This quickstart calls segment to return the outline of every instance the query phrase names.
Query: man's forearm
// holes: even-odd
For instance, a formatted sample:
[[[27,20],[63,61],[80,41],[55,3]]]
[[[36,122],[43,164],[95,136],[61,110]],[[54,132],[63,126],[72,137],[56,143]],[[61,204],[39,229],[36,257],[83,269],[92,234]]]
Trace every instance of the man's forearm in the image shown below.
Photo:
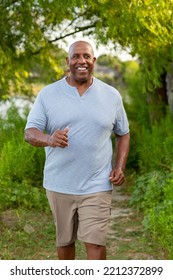
[[[125,168],[129,152],[130,142],[130,133],[127,134],[122,136],[117,136],[116,141],[116,165],[117,169],[118,167],[122,169],[123,170],[125,170]]]
[[[25,141],[29,143],[34,146],[39,147],[44,147],[49,145],[49,143],[50,135],[46,134],[45,134],[37,129],[35,128],[28,128],[30,129],[26,129],[24,137]]]

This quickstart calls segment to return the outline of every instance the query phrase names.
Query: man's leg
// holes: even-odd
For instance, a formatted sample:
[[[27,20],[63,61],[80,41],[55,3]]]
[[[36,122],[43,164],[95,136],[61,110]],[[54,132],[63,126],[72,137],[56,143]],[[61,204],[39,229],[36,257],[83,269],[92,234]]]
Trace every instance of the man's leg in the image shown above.
[[[104,246],[98,245],[87,243],[85,243],[86,248],[87,252],[87,259],[90,260],[106,260],[106,247]]]
[[[57,251],[59,260],[74,260],[75,258],[75,243],[73,243],[67,246],[61,246],[57,247]]]
[[[106,260],[106,237],[110,214],[110,208],[112,196],[112,191],[107,191],[105,192],[96,193],[89,195],[82,196],[79,204],[78,213],[79,221],[78,232],[78,236],[79,240],[83,241],[86,247],[87,255],[88,260]]]
[[[52,210],[53,215],[56,227],[56,235],[57,253],[60,260],[71,260],[75,259],[75,240],[77,239],[77,235],[78,217],[76,209],[75,197],[72,195],[68,195],[54,192],[50,191],[47,190],[47,195],[51,210]]]

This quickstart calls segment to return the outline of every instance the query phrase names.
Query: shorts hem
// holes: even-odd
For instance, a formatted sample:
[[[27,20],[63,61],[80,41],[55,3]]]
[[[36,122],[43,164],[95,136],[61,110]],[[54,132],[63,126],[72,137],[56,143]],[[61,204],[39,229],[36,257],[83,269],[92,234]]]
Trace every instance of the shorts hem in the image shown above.
[[[72,245],[74,243],[75,243],[76,240],[73,241],[68,243],[62,243],[60,244],[56,243],[56,247],[66,247]]]
[[[95,242],[93,241],[80,238],[78,238],[78,240],[84,243],[94,244],[95,245],[102,246],[106,246],[106,241],[104,242],[96,242],[98,241]]]

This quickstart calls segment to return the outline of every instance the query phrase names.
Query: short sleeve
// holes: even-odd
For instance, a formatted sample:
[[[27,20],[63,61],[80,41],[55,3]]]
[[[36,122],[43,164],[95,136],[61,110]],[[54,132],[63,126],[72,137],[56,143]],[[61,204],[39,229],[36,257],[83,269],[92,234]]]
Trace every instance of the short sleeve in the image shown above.
[[[129,131],[129,124],[126,112],[125,111],[121,96],[120,97],[118,101],[117,107],[115,120],[114,124],[114,128],[113,129],[114,133],[121,136],[122,135],[124,135],[128,133]]]
[[[32,128],[36,128],[40,130],[41,131],[45,130],[47,124],[47,120],[45,108],[42,98],[41,93],[39,93],[30,111],[28,116],[26,125],[25,129]]]

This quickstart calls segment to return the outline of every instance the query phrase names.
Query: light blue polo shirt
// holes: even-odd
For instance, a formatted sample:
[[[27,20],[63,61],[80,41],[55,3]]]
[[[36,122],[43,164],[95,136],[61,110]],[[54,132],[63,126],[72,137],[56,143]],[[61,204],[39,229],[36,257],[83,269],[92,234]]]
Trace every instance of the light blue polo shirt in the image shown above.
[[[81,97],[76,88],[69,85],[64,77],[60,80],[43,88],[38,95],[28,117],[26,128],[36,128],[51,134],[57,129],[62,129],[69,127],[68,137],[69,139],[69,146],[65,148],[55,147],[57,148],[45,147],[46,158],[45,163],[43,185],[46,189],[57,192],[76,195],[87,194],[103,191],[111,190],[112,186],[109,179],[111,169],[112,153],[112,146],[111,135],[113,131],[120,136],[129,133],[129,127],[127,117],[123,105],[121,96],[117,90],[98,79],[94,78],[92,84]]]

